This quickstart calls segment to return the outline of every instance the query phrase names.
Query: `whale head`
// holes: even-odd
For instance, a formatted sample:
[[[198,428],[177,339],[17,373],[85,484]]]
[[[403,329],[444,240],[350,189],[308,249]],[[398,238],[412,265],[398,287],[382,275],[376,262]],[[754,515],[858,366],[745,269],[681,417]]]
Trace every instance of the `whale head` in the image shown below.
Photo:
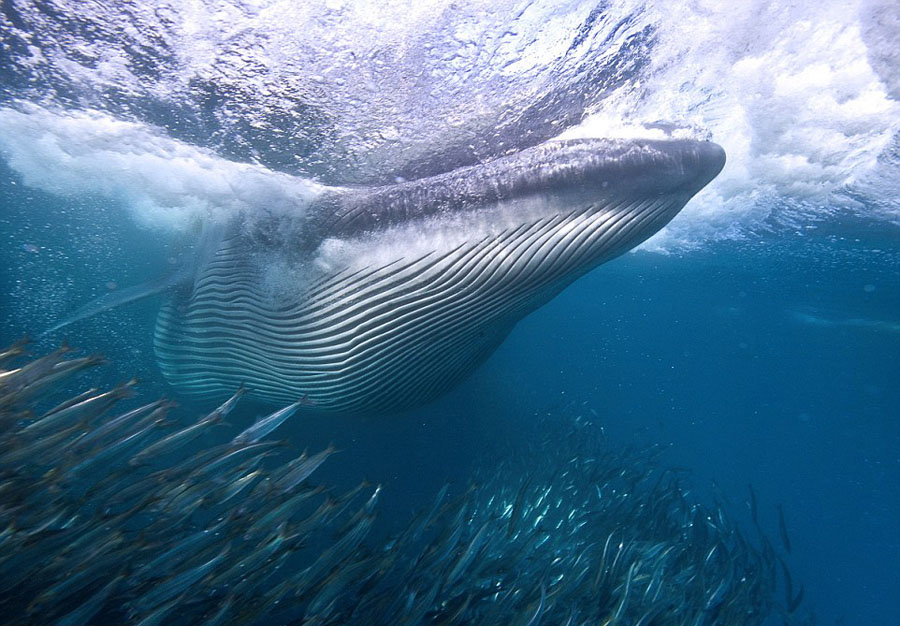
[[[518,320],[546,302],[581,275],[643,242],[664,226],[724,167],[725,152],[714,143],[690,141],[627,141],[595,139],[549,142],[508,156],[423,179],[370,188],[330,188],[300,215],[275,217],[233,229],[197,274],[192,290],[174,297],[160,311],[155,338],[156,353],[165,376],[186,395],[223,396],[243,382],[263,399],[282,402],[309,397],[308,407],[319,411],[386,412],[422,404],[448,390],[470,373],[500,344]]]

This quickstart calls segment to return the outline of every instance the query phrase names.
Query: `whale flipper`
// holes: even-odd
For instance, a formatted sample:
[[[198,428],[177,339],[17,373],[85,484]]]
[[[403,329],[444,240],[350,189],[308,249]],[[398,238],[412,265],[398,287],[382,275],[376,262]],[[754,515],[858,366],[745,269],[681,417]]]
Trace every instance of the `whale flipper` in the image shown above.
[[[158,294],[171,288],[180,283],[177,271],[169,275],[144,283],[120,289],[103,295],[91,301],[73,312],[48,329],[38,335],[39,339],[77,322],[128,303],[136,301]]]
[[[79,308],[37,336],[42,338],[72,324],[126,304],[144,299],[192,283],[199,269],[206,266],[221,244],[225,226],[217,223],[207,223],[202,226],[202,230],[196,246],[191,254],[186,255],[176,269],[168,274],[140,284],[118,289],[98,297]]]

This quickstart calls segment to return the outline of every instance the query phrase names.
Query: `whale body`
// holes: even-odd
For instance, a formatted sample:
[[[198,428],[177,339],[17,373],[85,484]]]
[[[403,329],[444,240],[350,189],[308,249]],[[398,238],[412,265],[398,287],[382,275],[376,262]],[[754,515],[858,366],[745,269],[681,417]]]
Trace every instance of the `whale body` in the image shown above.
[[[454,387],[490,355],[520,320],[588,271],[638,245],[667,224],[696,193],[721,171],[726,156],[717,144],[693,141],[629,141],[595,139],[550,142],[478,165],[461,168],[437,176],[375,188],[330,188],[301,214],[233,225],[196,270],[191,287],[173,291],[159,313],[154,339],[156,355],[165,377],[183,394],[210,398],[228,395],[242,383],[260,398],[280,403],[309,398],[304,404],[317,411],[392,412],[425,403]]]

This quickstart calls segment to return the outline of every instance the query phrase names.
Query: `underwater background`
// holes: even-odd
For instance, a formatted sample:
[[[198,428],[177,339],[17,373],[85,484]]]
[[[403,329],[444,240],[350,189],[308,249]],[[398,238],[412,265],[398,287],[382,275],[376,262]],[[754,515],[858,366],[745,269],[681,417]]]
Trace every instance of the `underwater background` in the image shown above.
[[[550,420],[588,419],[602,427],[613,446],[665,446],[661,463],[685,469],[700,500],[722,499],[737,519],[750,523],[749,486],[755,491],[762,528],[776,541],[780,505],[792,545],[785,557],[810,609],[822,624],[900,624],[900,196],[900,63],[893,48],[900,35],[898,11],[891,3],[818,3],[815,7],[761,3],[474,3],[469,5],[237,2],[120,4],[114,8],[68,3],[3,2],[0,137],[0,345],[41,332],[93,297],[160,276],[190,239],[194,219],[256,211],[291,197],[309,179],[328,184],[375,184],[433,174],[560,136],[703,137],[718,142],[729,154],[726,169],[662,232],[639,249],[591,272],[523,321],[494,355],[460,387],[430,405],[392,417],[296,417],[284,427],[300,448],[321,449],[332,441],[341,452],[320,470],[327,481],[350,488],[364,478],[383,486],[379,532],[397,531],[447,483],[462,494],[487,457],[522,454]],[[102,373],[108,386],[136,375],[146,400],[173,393],[156,368],[151,335],[160,301],[151,299],[112,310],[36,341],[32,352],[50,352],[65,338],[75,347],[104,354],[112,364]],[[247,403],[229,420],[243,427],[271,408]],[[210,410],[176,397],[188,415]]]

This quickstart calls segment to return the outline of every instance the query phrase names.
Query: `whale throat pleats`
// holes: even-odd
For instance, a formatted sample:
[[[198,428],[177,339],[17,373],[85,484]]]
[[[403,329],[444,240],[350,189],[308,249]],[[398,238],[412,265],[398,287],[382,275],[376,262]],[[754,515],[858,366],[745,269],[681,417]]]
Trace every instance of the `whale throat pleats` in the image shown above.
[[[249,229],[236,226],[196,276],[192,288],[175,293],[160,311],[154,343],[161,369],[169,381],[184,394],[206,397],[226,396],[243,382],[256,396],[275,402],[290,402],[307,396],[312,410],[352,412],[390,412],[429,401],[457,384],[494,351],[519,319],[544,303],[588,270],[636,245],[661,228],[722,166],[687,168],[696,158],[694,143],[680,142],[675,151],[654,145],[645,167],[616,163],[618,181],[597,180],[609,163],[592,172],[587,166],[558,180],[547,175],[546,154],[540,155],[541,171],[512,187],[502,162],[480,180],[483,170],[461,171],[457,177],[365,191],[343,190],[325,202],[315,239],[298,234],[295,249],[283,249],[292,236],[277,224],[272,231],[283,235],[277,244],[263,242]],[[508,164],[521,178],[529,166],[527,161]],[[465,186],[464,199],[454,202],[453,186]],[[627,179],[631,167],[649,182]],[[660,178],[651,178],[657,160]]]

